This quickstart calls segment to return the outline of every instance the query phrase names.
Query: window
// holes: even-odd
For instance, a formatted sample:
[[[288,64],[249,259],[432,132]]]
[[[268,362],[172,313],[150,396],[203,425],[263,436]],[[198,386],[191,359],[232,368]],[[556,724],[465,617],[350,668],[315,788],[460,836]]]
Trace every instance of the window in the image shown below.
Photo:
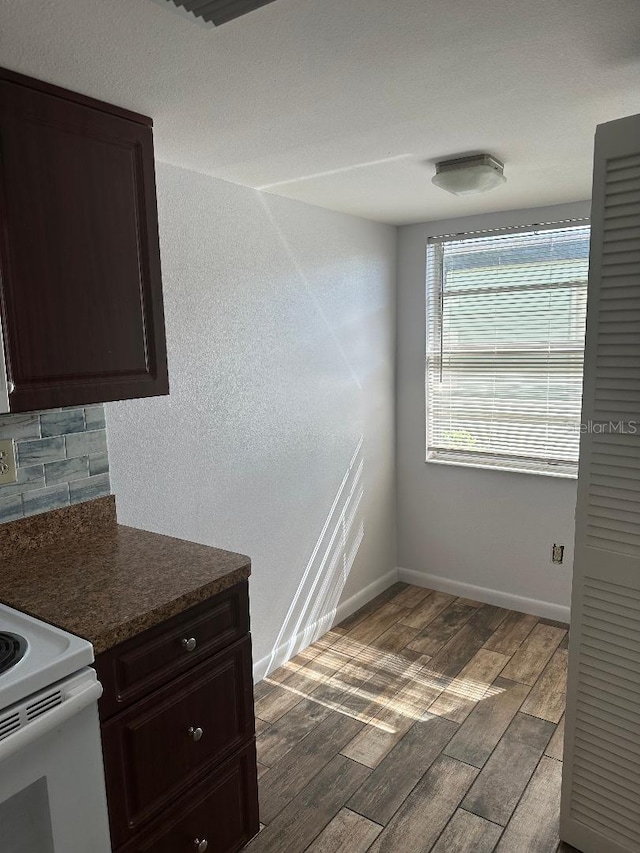
[[[427,245],[427,460],[504,469],[576,476],[579,445],[589,243],[589,225],[583,221],[432,238]]]

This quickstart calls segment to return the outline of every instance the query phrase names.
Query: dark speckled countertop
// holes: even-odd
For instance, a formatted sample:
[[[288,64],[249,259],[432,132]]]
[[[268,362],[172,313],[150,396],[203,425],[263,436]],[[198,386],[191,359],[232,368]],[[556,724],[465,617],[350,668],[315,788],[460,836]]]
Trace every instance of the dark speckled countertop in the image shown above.
[[[0,526],[0,601],[8,605],[92,641],[96,655],[250,576],[251,562],[247,556],[116,524],[115,498],[109,497]]]

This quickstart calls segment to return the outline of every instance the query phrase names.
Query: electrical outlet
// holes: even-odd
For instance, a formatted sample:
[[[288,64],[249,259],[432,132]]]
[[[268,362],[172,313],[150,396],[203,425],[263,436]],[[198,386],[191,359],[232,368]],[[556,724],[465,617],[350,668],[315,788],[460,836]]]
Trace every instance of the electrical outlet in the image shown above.
[[[564,549],[564,545],[557,545],[554,543],[552,547],[552,553],[551,562],[554,564],[563,564]]]
[[[5,485],[15,483],[17,479],[15,452],[13,440],[0,440],[0,485]]]

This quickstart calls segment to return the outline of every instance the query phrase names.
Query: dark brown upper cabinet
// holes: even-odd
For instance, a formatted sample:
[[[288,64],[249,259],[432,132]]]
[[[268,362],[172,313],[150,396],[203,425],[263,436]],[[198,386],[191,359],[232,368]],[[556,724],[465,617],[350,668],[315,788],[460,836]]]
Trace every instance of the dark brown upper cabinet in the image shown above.
[[[152,119],[7,71],[0,68],[0,286],[3,345],[0,349],[0,411],[16,412],[167,394],[168,384],[155,187]]]

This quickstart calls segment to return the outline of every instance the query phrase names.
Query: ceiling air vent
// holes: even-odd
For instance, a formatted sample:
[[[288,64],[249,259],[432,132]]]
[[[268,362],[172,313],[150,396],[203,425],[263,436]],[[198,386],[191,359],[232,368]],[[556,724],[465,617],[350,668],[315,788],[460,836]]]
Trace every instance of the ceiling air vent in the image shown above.
[[[195,22],[205,26],[218,26],[268,4],[276,0],[153,0],[158,4],[168,7]]]

